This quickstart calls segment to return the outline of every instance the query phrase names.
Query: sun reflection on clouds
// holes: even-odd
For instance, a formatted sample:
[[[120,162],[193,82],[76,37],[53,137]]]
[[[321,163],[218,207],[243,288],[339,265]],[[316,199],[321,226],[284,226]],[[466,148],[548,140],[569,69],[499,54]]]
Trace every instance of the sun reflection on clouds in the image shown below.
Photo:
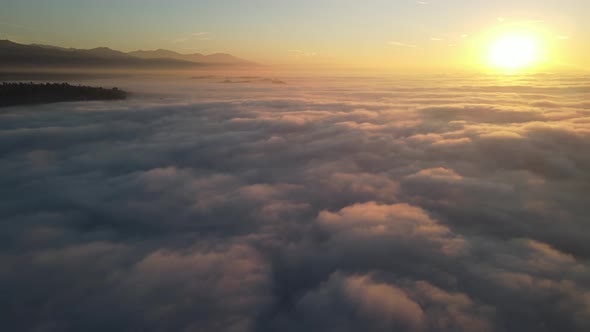
[[[61,330],[126,329],[225,331],[323,331],[338,324],[345,331],[377,331],[403,329],[410,332],[503,330],[507,321],[517,323],[519,331],[539,331],[538,321],[546,322],[545,331],[585,331],[590,325],[590,307],[585,304],[590,294],[586,276],[590,273],[587,218],[590,127],[589,105],[590,77],[540,74],[507,76],[465,75],[395,77],[323,77],[283,76],[284,85],[240,83],[223,85],[219,77],[185,80],[123,81],[137,95],[122,102],[88,102],[8,108],[0,114],[0,150],[6,158],[0,168],[1,206],[4,269],[0,271],[1,306],[8,308],[7,325],[14,331],[56,326]]]

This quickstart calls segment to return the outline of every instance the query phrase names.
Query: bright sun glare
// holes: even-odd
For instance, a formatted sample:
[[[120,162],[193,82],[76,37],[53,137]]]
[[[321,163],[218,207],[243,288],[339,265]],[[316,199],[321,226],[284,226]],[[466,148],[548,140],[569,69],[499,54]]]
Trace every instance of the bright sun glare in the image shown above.
[[[489,56],[490,63],[497,68],[505,70],[519,70],[528,68],[534,65],[540,61],[541,55],[539,43],[536,39],[531,36],[521,35],[506,35],[496,40],[492,45]]]

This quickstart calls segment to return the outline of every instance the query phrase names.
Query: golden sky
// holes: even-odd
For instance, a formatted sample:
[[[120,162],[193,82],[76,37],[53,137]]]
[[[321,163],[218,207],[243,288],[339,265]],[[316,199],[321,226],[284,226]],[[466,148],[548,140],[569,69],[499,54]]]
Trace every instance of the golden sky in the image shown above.
[[[237,0],[199,1],[125,0],[121,1],[57,0],[53,1],[29,0],[4,0],[0,14],[0,38],[26,43],[38,43],[81,48],[104,46],[125,51],[165,48],[183,53],[208,53],[225,52],[270,65],[339,67],[346,68],[387,68],[412,71],[433,70],[483,70],[491,68],[488,57],[499,40],[516,35],[535,41],[535,63],[525,67],[536,70],[547,69],[581,70],[589,68],[586,54],[590,54],[590,23],[586,16],[590,11],[590,0],[423,0],[376,0],[370,1],[328,0],[276,1],[264,0],[241,1]]]

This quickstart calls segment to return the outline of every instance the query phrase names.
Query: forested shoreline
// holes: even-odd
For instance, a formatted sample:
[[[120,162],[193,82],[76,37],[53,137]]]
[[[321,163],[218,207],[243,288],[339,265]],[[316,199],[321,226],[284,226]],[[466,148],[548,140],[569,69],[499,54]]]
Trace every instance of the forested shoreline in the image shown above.
[[[76,85],[72,85],[68,83],[20,83],[3,82],[0,86],[0,107],[31,104],[39,104],[60,102],[73,101],[112,100],[119,100],[127,98],[128,93],[115,87],[110,89],[99,87],[95,87]]]

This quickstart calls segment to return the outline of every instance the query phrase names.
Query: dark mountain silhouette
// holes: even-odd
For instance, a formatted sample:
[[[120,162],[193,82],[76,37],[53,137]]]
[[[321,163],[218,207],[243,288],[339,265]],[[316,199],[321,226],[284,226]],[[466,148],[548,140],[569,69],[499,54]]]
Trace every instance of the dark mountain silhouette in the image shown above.
[[[104,68],[155,69],[175,69],[205,67],[221,65],[253,64],[245,60],[239,59],[227,54],[218,54],[207,56],[188,55],[185,59],[183,55],[168,50],[160,56],[153,56],[149,55],[139,56],[132,53],[125,53],[105,47],[94,48],[86,50],[82,49],[65,48],[47,45],[28,45],[20,44],[7,40],[0,40],[0,68],[10,69],[23,68]],[[202,57],[203,61],[196,61]]]
[[[173,51],[162,49],[150,51],[138,51],[130,52],[127,54],[140,58],[147,59],[168,58],[193,62],[206,64],[227,65],[240,65],[238,66],[256,65],[256,63],[236,57],[232,55],[224,53],[217,53],[208,55],[204,55],[199,53],[189,54],[181,54]]]
[[[111,48],[103,47],[99,47],[97,48],[90,49],[88,50],[84,50],[83,52],[94,56],[108,58],[130,59],[134,57],[122,52],[110,49]]]
[[[28,45],[19,44],[3,39],[0,43],[0,67],[9,68],[38,68],[42,67],[59,68],[90,68],[103,67],[126,68],[188,68],[200,65],[196,63],[173,59],[142,59],[128,55],[124,53],[105,48],[97,48],[89,50],[67,49],[55,48],[46,46]]]
[[[72,48],[67,48],[55,46],[42,44],[32,44],[29,46],[36,46],[48,49],[55,49],[67,51],[73,51],[77,49]]]

